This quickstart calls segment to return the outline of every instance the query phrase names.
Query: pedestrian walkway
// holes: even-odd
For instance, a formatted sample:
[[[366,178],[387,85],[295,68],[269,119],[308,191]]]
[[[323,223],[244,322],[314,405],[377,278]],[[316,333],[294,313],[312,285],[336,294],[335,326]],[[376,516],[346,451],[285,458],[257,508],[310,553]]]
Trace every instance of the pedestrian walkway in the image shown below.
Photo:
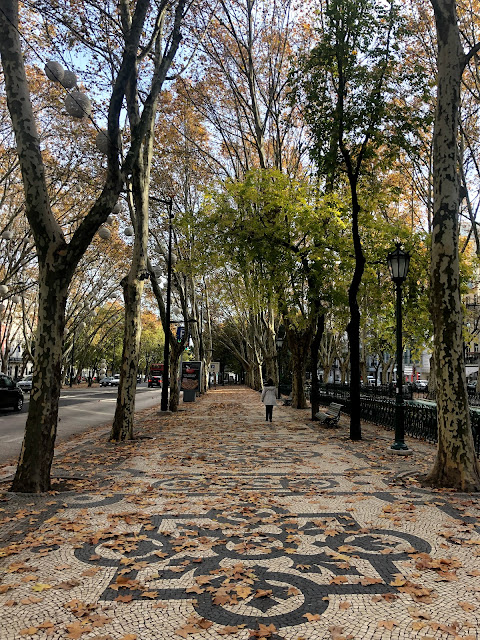
[[[58,491],[43,496],[0,494],[1,535],[0,566],[4,574],[0,589],[0,639],[165,640],[184,638],[203,639],[334,640],[480,638],[480,512],[476,496],[423,489],[416,478],[430,467],[435,449],[426,443],[408,441],[416,452],[408,460],[385,452],[394,435],[371,426],[364,427],[364,441],[350,442],[347,421],[343,416],[338,429],[327,430],[309,421],[309,411],[275,406],[272,423],[266,423],[259,393],[238,386],[213,389],[194,403],[184,403],[176,414],[158,415],[158,409],[145,410],[136,420],[136,442],[114,445],[106,442],[107,429],[94,430],[59,446],[54,465]]]

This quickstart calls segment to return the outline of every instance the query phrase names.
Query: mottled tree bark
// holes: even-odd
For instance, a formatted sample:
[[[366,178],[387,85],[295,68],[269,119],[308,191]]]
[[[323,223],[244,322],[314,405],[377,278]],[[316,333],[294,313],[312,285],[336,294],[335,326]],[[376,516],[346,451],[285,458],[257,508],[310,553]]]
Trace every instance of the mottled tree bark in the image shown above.
[[[271,378],[274,382],[275,386],[278,386],[279,375],[278,374],[278,356],[275,341],[275,335],[273,327],[273,324],[269,324],[266,330],[263,346],[263,359],[265,370],[265,379]]]
[[[480,491],[480,479],[479,466],[475,454],[469,412],[463,348],[458,246],[458,217],[459,197],[458,148],[457,141],[461,83],[466,58],[462,50],[454,0],[431,0],[435,13],[438,47],[437,101],[434,134],[433,168],[434,186],[434,212],[432,233],[431,280],[431,300],[434,329],[434,361],[437,390],[438,434],[438,446],[436,459],[433,468],[427,477],[427,483],[435,486],[450,487],[463,491]]]
[[[51,210],[39,138],[34,117],[25,70],[18,27],[18,3],[14,1],[0,0],[0,51],[8,106],[15,135],[24,189],[26,213],[35,241],[39,267],[39,312],[35,350],[33,388],[21,451],[12,487],[13,491],[36,493],[50,490],[50,475],[56,435],[61,377],[62,346],[65,321],[65,309],[68,287],[75,269],[96,231],[114,205],[122,184],[118,162],[109,163],[104,190],[67,245],[62,231]],[[110,130],[115,130],[115,109],[110,110]],[[123,91],[118,84],[114,90],[115,98]]]
[[[127,86],[126,97],[128,115],[131,128],[135,132],[143,119],[145,130],[139,146],[141,151],[132,170],[131,188],[132,186],[131,213],[135,234],[132,261],[129,273],[122,283],[125,297],[125,319],[121,374],[115,414],[109,440],[117,440],[133,439],[133,432],[137,374],[141,333],[141,299],[144,287],[144,278],[148,276],[147,267],[149,188],[153,150],[155,120],[159,93],[180,41],[178,18],[181,14],[177,14],[177,31],[166,54],[162,53],[163,39],[163,29],[166,7],[165,3],[158,16],[158,28],[153,55],[155,70],[150,94],[146,100],[140,97],[137,82],[138,74],[137,65]],[[126,30],[131,27],[129,14],[122,14],[122,26]],[[139,111],[143,101],[143,112]]]
[[[292,366],[292,407],[300,409],[303,409],[307,407],[304,389],[307,363],[313,334],[313,328],[311,325],[303,329],[299,329],[289,321],[285,320],[284,322],[286,330],[287,343],[291,354]]]
[[[65,322],[65,309],[68,291],[69,278],[64,269],[62,260],[55,260],[52,255],[52,261],[39,265],[39,278],[40,300],[35,348],[35,366],[26,427],[18,463],[17,471],[12,486],[12,491],[44,492],[50,488],[50,476],[55,444],[59,397],[61,386],[61,372],[63,349],[63,337]]]
[[[134,438],[134,417],[139,348],[141,333],[141,299],[143,291],[143,282],[133,277],[130,281],[128,277],[121,281],[124,293],[125,313],[124,333],[120,377],[120,382],[117,397],[115,413],[109,438],[112,441],[119,441],[130,440]]]
[[[185,346],[185,342],[178,343],[173,337],[171,337],[170,360],[169,370],[170,372],[170,384],[169,407],[170,411],[174,412],[178,411],[179,399],[180,392],[179,385],[179,366],[181,354],[183,353]]]
[[[128,275],[122,281],[125,311],[123,345],[119,387],[117,397],[116,408],[109,439],[113,441],[130,440],[134,438],[134,420],[136,389],[136,382],[141,334],[141,303],[144,286],[143,276],[147,273],[148,217],[148,205],[150,172],[152,153],[152,139],[153,133],[152,124],[147,136],[143,153],[134,169],[132,177],[132,188],[133,196],[132,200],[134,211],[132,218],[134,224],[135,236],[132,261]]]
[[[119,121],[127,86],[131,81],[151,0],[138,0],[132,8],[128,29],[124,29],[125,45],[117,75],[112,87],[108,111],[108,131],[107,170],[102,191],[75,231],[68,244],[60,227],[52,213],[40,144],[28,88],[21,47],[17,0],[0,0],[0,50],[8,106],[16,139],[17,149],[24,187],[26,215],[34,237],[39,266],[39,318],[35,351],[33,400],[30,404],[23,444],[12,490],[26,492],[42,492],[50,489],[50,473],[56,433],[61,366],[61,349],[65,320],[65,306],[68,287],[75,269],[101,224],[105,222],[117,200],[123,184],[123,175],[131,175],[148,126],[148,116],[155,96],[161,88],[166,72],[155,77],[152,83],[151,92],[143,102],[144,108],[130,146],[120,167]],[[180,25],[186,0],[179,0],[174,10],[175,16],[167,62],[171,62],[180,41]],[[128,12],[128,7],[125,2],[121,7]],[[161,14],[166,4],[157,8]]]

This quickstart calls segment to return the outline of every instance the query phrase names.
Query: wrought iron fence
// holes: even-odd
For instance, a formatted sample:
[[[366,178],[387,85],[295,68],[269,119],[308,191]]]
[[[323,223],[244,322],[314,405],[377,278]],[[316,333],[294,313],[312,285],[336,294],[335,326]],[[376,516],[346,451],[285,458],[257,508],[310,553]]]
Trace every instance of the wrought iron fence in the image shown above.
[[[470,406],[479,407],[480,405],[480,394],[474,389],[467,387],[468,401]],[[436,401],[436,390],[431,390],[433,391],[429,391],[427,396],[429,400]]]
[[[404,404],[404,422],[405,434],[415,438],[422,439],[431,443],[436,443],[438,438],[437,423],[437,407],[433,402],[413,400],[406,400]],[[381,398],[365,395],[363,388],[360,403],[360,413],[361,419],[384,427],[390,430],[394,430],[395,418],[395,401],[388,397]],[[339,388],[339,385],[325,385],[321,390],[320,403],[325,404],[340,401],[344,404],[342,412],[350,414],[350,402],[348,390],[346,386]],[[476,454],[480,457],[480,409],[471,407],[470,414],[471,424]]]
[[[395,384],[391,384],[387,385],[361,385],[361,394],[365,396],[386,397],[394,398],[396,394],[396,389]],[[346,397],[349,397],[349,385],[344,385],[328,383],[322,386],[327,392],[331,390],[336,394],[342,395],[346,393]],[[405,384],[403,387],[403,394],[405,399],[412,399],[413,395],[413,388],[411,384]]]

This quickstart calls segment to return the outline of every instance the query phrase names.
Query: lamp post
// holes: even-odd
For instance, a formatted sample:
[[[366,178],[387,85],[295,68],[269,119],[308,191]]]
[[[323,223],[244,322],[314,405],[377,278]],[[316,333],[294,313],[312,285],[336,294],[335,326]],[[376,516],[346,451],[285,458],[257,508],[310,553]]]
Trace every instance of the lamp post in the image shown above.
[[[402,250],[400,243],[396,243],[396,249],[387,255],[387,261],[391,276],[396,288],[396,351],[397,369],[395,419],[395,440],[389,449],[390,452],[403,455],[412,454],[412,450],[404,443],[404,409],[403,386],[403,366],[402,319],[402,285],[406,278],[408,271],[410,257],[409,253]]]
[[[164,357],[164,371],[162,384],[161,407],[162,412],[168,411],[169,379],[170,336],[171,291],[172,252],[172,224],[173,214],[172,210],[173,204],[173,199],[171,196],[164,200],[160,200],[168,206],[168,217],[169,221],[168,232],[168,247],[167,270],[166,308],[165,334]]]

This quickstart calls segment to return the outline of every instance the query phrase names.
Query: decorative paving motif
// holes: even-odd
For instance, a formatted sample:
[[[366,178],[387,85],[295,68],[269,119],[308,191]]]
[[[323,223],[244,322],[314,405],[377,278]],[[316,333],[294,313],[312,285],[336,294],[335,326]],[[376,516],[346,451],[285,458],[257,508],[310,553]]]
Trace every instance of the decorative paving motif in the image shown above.
[[[333,431],[311,426],[309,412],[280,406],[275,410],[273,427],[264,422],[264,408],[257,392],[221,390],[207,394],[174,415],[158,417],[156,409],[146,413],[135,427],[156,439],[111,446],[103,432],[67,446],[64,457],[56,455],[57,473],[88,479],[75,485],[75,491],[37,496],[2,495],[2,528],[0,609],[2,618],[1,640],[78,638],[122,640],[135,637],[139,640],[212,639],[325,640],[348,637],[357,640],[421,640],[426,637],[480,639],[480,510],[477,497],[424,489],[414,478],[433,463],[433,448],[417,443],[409,461],[385,455],[390,439],[367,425],[364,441],[350,443],[346,421]]]
[[[274,491],[276,495],[301,494],[312,490],[319,491],[324,491],[338,486],[338,482],[331,477],[323,477],[319,474],[310,478],[306,477],[290,478],[284,474],[250,475],[228,475],[220,474],[210,478],[204,474],[191,474],[187,476],[178,475],[174,477],[169,477],[152,483],[153,487],[175,492],[183,492],[188,491],[189,495],[210,493],[216,484],[225,492],[236,491]]]
[[[235,442],[222,442],[220,447],[209,450],[207,448],[202,451],[201,458],[202,464],[217,464],[220,456],[222,459],[227,458],[232,465],[238,465],[251,464],[254,460],[258,466],[272,463],[273,461],[277,464],[295,464],[322,457],[322,452],[314,450],[310,447],[296,445],[295,447],[291,446],[287,438],[285,444],[268,445],[257,443],[253,439],[248,442],[248,447],[244,444],[235,444]],[[167,458],[171,456],[171,452],[163,452],[159,457]],[[183,440],[178,446],[184,445]]]
[[[428,542],[416,536],[387,529],[364,530],[348,512],[293,514],[279,507],[259,510],[246,502],[228,516],[217,510],[212,510],[205,515],[155,516],[136,533],[107,535],[95,544],[85,544],[74,552],[78,560],[99,567],[109,567],[116,570],[100,597],[102,601],[113,601],[120,594],[139,601],[147,588],[152,600],[196,600],[196,611],[206,619],[224,625],[252,624],[259,622],[283,627],[301,624],[307,612],[323,613],[327,608],[329,595],[396,593],[397,589],[391,585],[396,574],[400,573],[399,562],[409,558],[409,553],[429,553],[431,548]]]

